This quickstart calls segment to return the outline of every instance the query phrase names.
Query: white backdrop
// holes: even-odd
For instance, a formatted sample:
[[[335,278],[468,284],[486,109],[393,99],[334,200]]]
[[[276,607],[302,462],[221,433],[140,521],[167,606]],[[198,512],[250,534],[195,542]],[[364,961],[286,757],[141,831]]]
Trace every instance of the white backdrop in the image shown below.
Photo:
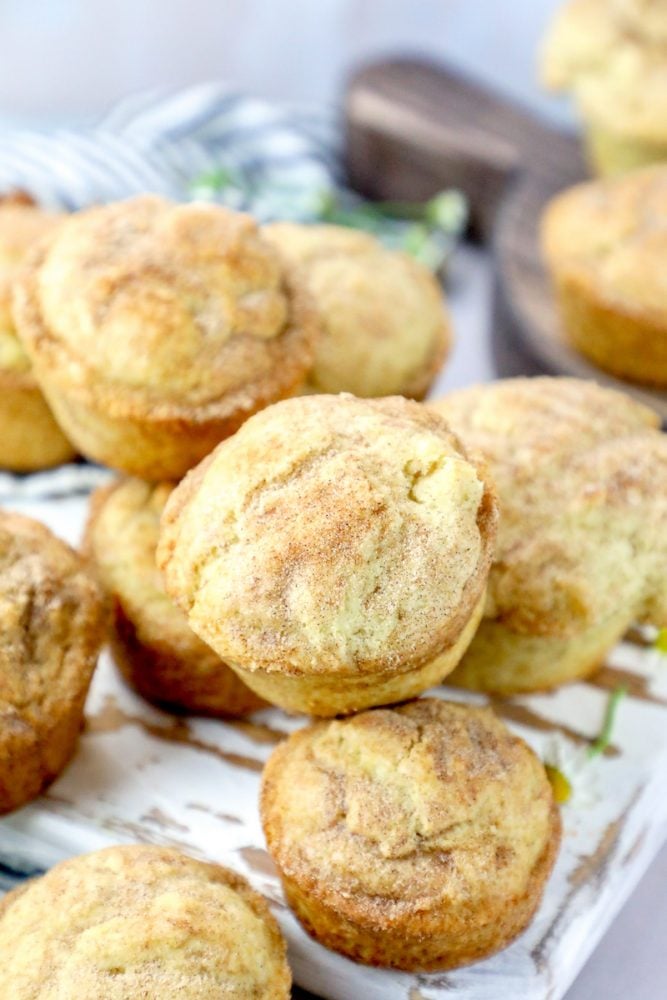
[[[0,0],[0,124],[15,121],[46,122],[98,113],[129,92],[153,86],[175,86],[217,78],[227,79],[260,96],[334,101],[351,66],[374,57],[400,51],[419,52],[452,62],[547,113],[563,117],[564,109],[541,93],[535,75],[535,51],[544,26],[559,0]]]

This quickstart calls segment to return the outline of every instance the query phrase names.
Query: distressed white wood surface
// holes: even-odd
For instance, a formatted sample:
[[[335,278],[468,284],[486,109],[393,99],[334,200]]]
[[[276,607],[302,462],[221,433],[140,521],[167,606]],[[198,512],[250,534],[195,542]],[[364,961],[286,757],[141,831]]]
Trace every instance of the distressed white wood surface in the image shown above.
[[[279,884],[266,854],[256,808],[261,766],[281,735],[304,723],[275,709],[255,714],[252,725],[201,719],[178,719],[149,707],[120,681],[106,652],[102,657],[87,705],[87,722],[78,753],[68,769],[41,799],[0,822],[0,861],[43,868],[67,856],[115,842],[139,840],[179,846],[193,854],[220,861],[240,871],[269,898],[289,940],[291,962],[297,983],[330,1000],[429,1000],[454,993],[463,1000],[495,1000],[504,995],[530,1000],[558,1000],[564,993],[667,835],[667,659],[650,649],[622,643],[609,658],[607,668],[590,683],[571,686],[554,693],[497,704],[497,711],[543,756],[558,752],[566,769],[576,772],[574,799],[563,810],[565,833],[561,854],[538,915],[528,931],[504,953],[469,968],[441,975],[405,975],[357,966],[310,941],[283,905]],[[598,733],[610,686],[629,681],[634,693],[620,704],[612,754],[583,765],[582,741]],[[76,543],[85,517],[85,497],[14,505],[51,525],[62,536]],[[440,687],[434,693],[442,697],[467,698],[462,693]]]

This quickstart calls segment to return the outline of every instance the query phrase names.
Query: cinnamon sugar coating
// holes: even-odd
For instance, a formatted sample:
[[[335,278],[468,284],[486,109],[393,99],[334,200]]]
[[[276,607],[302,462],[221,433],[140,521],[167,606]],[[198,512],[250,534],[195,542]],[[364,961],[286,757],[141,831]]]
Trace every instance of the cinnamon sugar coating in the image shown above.
[[[331,715],[409,696],[440,680],[452,667],[471,638],[481,608],[495,531],[495,499],[482,471],[471,464],[444,421],[417,404],[398,397],[372,401],[325,395],[295,398],[261,412],[207,458],[173,492],[163,515],[158,557],[168,591],[188,615],[190,626],[262,696],[286,708]]]
[[[140,845],[108,848],[58,864],[45,875],[10,893],[0,904],[0,994],[13,1000],[60,1000],[65,997],[80,1000],[217,1000],[289,1000],[291,978],[285,955],[285,943],[265,901],[238,875],[217,865],[199,862],[169,848]]]
[[[307,930],[324,944],[362,962],[410,970],[449,969],[482,958],[507,945],[531,920],[555,859],[560,837],[560,821],[543,765],[522,740],[512,735],[490,710],[424,698],[390,709],[375,709],[344,720],[318,723],[295,733],[275,750],[264,769],[261,810],[268,848],[280,872],[288,900]]]
[[[174,487],[171,483],[152,484],[128,478],[102,488],[93,495],[86,535],[86,550],[93,560],[100,579],[112,599],[114,615],[111,636],[111,646],[115,661],[129,682],[145,697],[162,705],[198,713],[218,715],[241,715],[259,708],[263,703],[212,650],[192,632],[183,613],[167,595],[155,559],[161,512]]]
[[[307,295],[285,274],[277,253],[260,236],[251,217],[220,207],[195,203],[177,205],[156,196],[143,196],[76,214],[32,258],[15,290],[14,314],[36,375],[62,424],[87,456],[147,479],[178,478],[257,409],[291,392],[302,381],[311,362],[317,329]]]
[[[263,233],[307,285],[322,321],[323,333],[316,346],[315,361],[306,384],[308,391],[331,393],[350,392],[361,397],[374,397],[398,394],[416,398],[423,398],[440,369],[451,344],[452,335],[440,285],[427,268],[406,254],[387,249],[370,234],[340,226],[275,223],[263,228]]]
[[[81,558],[40,523],[17,514],[0,511],[0,812],[7,812],[32,799],[62,770],[74,751],[82,719],[84,702],[107,622],[101,590],[86,570]]]
[[[472,454],[478,454],[487,463],[498,492],[500,514],[496,555],[490,574],[484,622],[452,680],[468,686],[505,692],[546,688],[589,673],[635,620],[667,625],[667,587],[664,570],[667,557],[667,437],[658,431],[658,416],[629,397],[585,381],[563,378],[509,379],[456,392],[432,405],[448,420]]]

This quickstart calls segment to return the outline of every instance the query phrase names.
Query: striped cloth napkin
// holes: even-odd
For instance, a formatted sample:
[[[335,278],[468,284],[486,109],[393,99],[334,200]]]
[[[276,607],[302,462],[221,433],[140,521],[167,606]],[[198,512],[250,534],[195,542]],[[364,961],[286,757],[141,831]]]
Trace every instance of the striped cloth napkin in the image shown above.
[[[175,93],[149,92],[127,98],[97,124],[87,129],[60,129],[47,132],[17,131],[0,138],[0,193],[22,188],[47,207],[73,210],[150,191],[178,200],[204,197],[253,214],[262,221],[280,218],[306,222],[313,218],[324,194],[341,188],[343,175],[335,114],[324,109],[276,105],[237,93],[223,84],[209,83]],[[89,490],[108,477],[107,471],[83,462],[28,476],[0,473],[0,502],[64,496]],[[223,174],[227,180],[223,186],[214,182]]]

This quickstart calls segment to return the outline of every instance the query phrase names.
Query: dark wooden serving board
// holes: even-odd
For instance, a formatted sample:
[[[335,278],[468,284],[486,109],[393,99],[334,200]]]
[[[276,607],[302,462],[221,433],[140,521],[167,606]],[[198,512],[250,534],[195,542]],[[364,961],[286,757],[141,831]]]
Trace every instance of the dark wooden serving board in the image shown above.
[[[345,103],[347,169],[353,187],[371,198],[419,200],[429,198],[446,186],[459,187],[470,200],[472,235],[491,246],[496,264],[493,341],[498,374],[502,376],[541,371],[590,378],[627,392],[658,410],[667,421],[667,393],[616,379],[592,365],[569,345],[562,333],[550,285],[541,260],[538,233],[541,212],[546,202],[558,191],[587,177],[579,141],[575,136],[549,127],[523,108],[502,99],[448,69],[413,60],[400,59],[374,64],[357,72],[348,86]]]

